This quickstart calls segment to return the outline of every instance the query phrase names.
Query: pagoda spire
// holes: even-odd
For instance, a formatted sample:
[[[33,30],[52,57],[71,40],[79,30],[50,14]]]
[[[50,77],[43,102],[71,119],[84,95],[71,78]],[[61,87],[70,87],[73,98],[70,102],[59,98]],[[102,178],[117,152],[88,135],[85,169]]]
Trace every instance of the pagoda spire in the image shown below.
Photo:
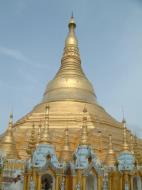
[[[112,135],[109,135],[109,142],[108,153],[106,157],[106,164],[108,164],[110,166],[114,166],[114,165],[116,161],[116,157],[115,153],[113,149],[112,140]]]
[[[42,127],[41,120],[38,126],[38,144],[40,144],[41,138],[41,129]]]
[[[67,37],[65,41],[64,53],[63,54],[61,61],[61,65],[60,69],[57,74],[56,76],[59,76],[64,74],[69,75],[73,74],[78,75],[85,77],[85,76],[82,70],[81,65],[80,52],[79,54],[78,41],[75,32],[76,24],[73,15],[72,15],[69,22],[68,26],[69,28],[69,32]]]
[[[34,150],[36,146],[36,135],[34,122],[32,126],[31,134],[28,144],[27,152],[30,156]]]
[[[130,144],[132,154],[134,154],[134,137],[131,133],[130,139],[131,143],[131,146]]]
[[[113,153],[114,151],[113,150],[112,139],[112,135],[109,135],[109,153]]]
[[[129,151],[129,147],[127,141],[127,134],[126,129],[127,131],[126,126],[126,122],[124,118],[123,119],[122,123],[123,125],[123,150],[125,151]]]
[[[13,133],[13,115],[11,112],[9,118],[8,128],[5,133],[3,137],[0,140],[0,149],[4,150],[6,154],[6,156],[10,159],[15,159],[19,158],[18,152],[17,151],[15,139]]]
[[[46,106],[45,109],[45,123],[43,133],[41,137],[40,143],[45,144],[50,144],[51,142],[50,137],[51,139],[49,132],[49,106]]]
[[[83,119],[82,132],[81,136],[80,145],[88,145],[88,132],[87,127],[88,129],[87,124],[87,111],[86,107],[84,107],[83,112]]]
[[[11,128],[12,130],[13,124],[13,113],[11,111],[9,118],[9,126],[8,124],[10,130]]]
[[[76,25],[73,15],[73,13],[71,17],[68,25],[69,29],[69,33],[66,39],[65,44],[65,48],[71,45],[72,46],[75,48],[76,47],[77,49],[78,45],[78,40],[77,40],[75,32]]]
[[[62,161],[66,161],[66,162],[70,160],[71,156],[71,151],[69,141],[69,131],[67,127],[65,130],[64,144],[62,152],[61,159]]]
[[[61,60],[61,65],[53,80],[50,81],[46,88],[43,99],[43,102],[47,102],[63,100],[75,100],[83,102],[95,103],[96,101],[96,96],[92,85],[85,75],[81,66],[81,62],[78,44],[78,41],[75,33],[76,25],[73,15],[72,15],[69,22],[68,26],[69,30],[68,34],[65,40],[65,44],[63,54]]]
[[[70,150],[69,141],[69,131],[67,127],[65,130],[65,135],[64,146],[63,150],[69,151]]]

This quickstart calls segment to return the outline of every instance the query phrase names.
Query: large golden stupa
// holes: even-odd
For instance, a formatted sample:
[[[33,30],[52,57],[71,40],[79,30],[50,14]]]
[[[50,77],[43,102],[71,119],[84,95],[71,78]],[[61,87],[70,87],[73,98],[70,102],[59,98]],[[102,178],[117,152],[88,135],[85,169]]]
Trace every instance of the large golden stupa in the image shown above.
[[[34,147],[34,144],[40,144],[40,139],[44,132],[44,124],[46,123],[45,108],[49,107],[48,120],[48,135],[46,134],[49,142],[54,146],[58,158],[62,160],[66,157],[73,155],[78,145],[82,143],[83,144],[91,145],[93,150],[102,163],[111,164],[115,162],[115,158],[123,149],[126,142],[126,137],[129,143],[126,151],[135,149],[136,161],[140,163],[142,162],[141,150],[142,142],[140,139],[136,138],[136,143],[131,139],[135,138],[129,129],[124,130],[124,122],[119,122],[109,115],[102,106],[98,103],[95,91],[91,83],[87,78],[82,68],[80,55],[78,45],[78,41],[75,32],[76,25],[73,17],[71,17],[68,27],[69,27],[69,32],[65,41],[65,45],[60,67],[54,78],[48,83],[41,102],[34,107],[32,111],[27,114],[15,123],[12,127],[12,129],[8,129],[5,133],[1,135],[1,143],[0,148],[4,148],[7,153],[11,156],[8,145],[5,146],[7,137],[11,134],[10,130],[13,130],[12,136],[13,135],[15,146],[9,145],[12,153],[17,155],[20,159],[25,160],[30,157],[27,153],[28,143],[32,142],[30,147]],[[82,119],[85,111],[87,122],[87,129],[82,129]],[[71,152],[67,156],[66,152]]]

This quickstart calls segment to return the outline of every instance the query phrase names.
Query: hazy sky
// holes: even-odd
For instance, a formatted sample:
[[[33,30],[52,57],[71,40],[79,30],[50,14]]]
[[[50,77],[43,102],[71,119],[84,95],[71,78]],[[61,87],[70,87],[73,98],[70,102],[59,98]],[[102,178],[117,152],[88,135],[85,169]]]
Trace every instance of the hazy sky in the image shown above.
[[[9,114],[11,110],[14,112],[14,119],[15,121],[32,109],[34,105],[40,102],[47,83],[54,76],[60,65],[60,60],[64,46],[64,41],[68,31],[67,25],[72,11],[73,11],[77,26],[76,33],[78,38],[83,68],[88,77],[92,82],[99,102],[110,114],[120,121],[122,117],[121,107],[123,106],[126,118],[128,123],[128,127],[138,134],[142,137],[142,83],[142,0],[49,0],[0,0],[0,131],[3,131],[7,126]]]

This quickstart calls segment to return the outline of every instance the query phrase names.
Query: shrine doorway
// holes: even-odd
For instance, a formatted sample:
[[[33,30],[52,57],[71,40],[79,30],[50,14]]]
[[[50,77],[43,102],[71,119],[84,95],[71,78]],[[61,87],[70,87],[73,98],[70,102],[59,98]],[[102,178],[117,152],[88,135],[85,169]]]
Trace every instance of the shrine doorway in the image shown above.
[[[86,190],[97,190],[97,176],[92,173],[89,173],[87,177],[86,178]]]
[[[41,186],[41,190],[54,190],[54,183],[55,185],[54,181],[54,177],[50,174],[44,174],[41,179],[41,184],[42,182]]]
[[[139,176],[135,176],[133,179],[133,185],[134,185],[133,189],[136,190],[141,190],[142,188],[141,178]]]

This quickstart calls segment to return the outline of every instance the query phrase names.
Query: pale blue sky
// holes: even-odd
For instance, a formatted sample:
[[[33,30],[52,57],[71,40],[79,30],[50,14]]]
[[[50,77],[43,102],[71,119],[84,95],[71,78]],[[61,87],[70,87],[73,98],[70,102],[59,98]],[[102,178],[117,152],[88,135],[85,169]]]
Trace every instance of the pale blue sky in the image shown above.
[[[128,123],[128,127],[138,134],[142,137],[142,126],[141,122],[142,114],[142,59],[142,0],[74,0],[70,1],[66,0],[0,0],[0,131],[7,127],[9,112],[13,109],[15,121],[28,112],[41,100],[47,81],[53,78],[60,65],[60,59],[62,55],[64,45],[64,41],[68,31],[67,25],[72,11],[73,11],[77,25],[76,31],[79,42],[80,51],[82,60],[82,65],[86,74],[93,84],[100,104],[113,116],[118,120],[122,119],[121,107],[123,106],[125,111],[125,116]]]

